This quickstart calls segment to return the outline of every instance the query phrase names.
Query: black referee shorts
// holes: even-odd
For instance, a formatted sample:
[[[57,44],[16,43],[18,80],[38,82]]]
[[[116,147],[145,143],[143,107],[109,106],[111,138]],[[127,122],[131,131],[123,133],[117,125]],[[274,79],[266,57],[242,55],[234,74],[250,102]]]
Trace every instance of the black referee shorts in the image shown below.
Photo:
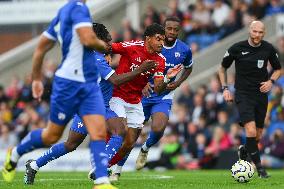
[[[255,121],[257,129],[258,128],[263,128],[264,126],[264,122],[267,110],[268,101],[268,97],[267,94],[262,93],[258,92],[258,93],[236,91],[235,96],[235,101],[239,112],[240,120],[240,125],[243,126],[247,123],[251,121]]]

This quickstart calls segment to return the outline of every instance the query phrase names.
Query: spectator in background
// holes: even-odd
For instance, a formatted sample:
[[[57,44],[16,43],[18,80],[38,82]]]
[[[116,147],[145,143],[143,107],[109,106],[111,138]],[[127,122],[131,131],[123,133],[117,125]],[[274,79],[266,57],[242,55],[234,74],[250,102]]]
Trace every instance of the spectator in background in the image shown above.
[[[4,89],[4,88],[1,84],[0,86],[0,103],[3,102],[8,102],[9,100],[9,99],[6,95]]]
[[[271,16],[275,14],[284,13],[284,7],[280,0],[270,0],[270,4],[266,9],[266,14],[267,16]]]
[[[15,134],[16,133],[10,132],[10,129],[8,125],[6,124],[0,124],[0,149],[7,149],[7,148],[15,146],[18,142],[17,138]]]
[[[216,0],[215,3],[213,10],[212,17],[213,24],[218,28],[219,28],[224,25],[225,22],[229,15],[230,11],[230,7],[226,4],[222,1],[224,0]]]
[[[181,150],[182,149],[180,144],[178,141],[178,135],[173,132],[168,132],[170,133],[165,133],[164,137],[161,140],[161,144],[162,152],[159,160],[155,161],[151,161],[146,163],[145,167],[150,168],[148,169],[153,169],[157,167],[163,167],[167,169],[175,169],[178,162],[178,155],[180,154]]]
[[[268,6],[268,0],[253,0],[253,2],[251,6],[249,8],[249,12],[253,15],[258,19],[262,19],[265,15],[266,10]]]
[[[265,138],[261,142],[262,146],[263,144],[263,149],[264,153],[261,157],[262,162],[263,166],[273,168],[284,168],[284,147],[283,149],[284,143],[284,135],[283,130],[277,129],[273,134],[271,137]]]

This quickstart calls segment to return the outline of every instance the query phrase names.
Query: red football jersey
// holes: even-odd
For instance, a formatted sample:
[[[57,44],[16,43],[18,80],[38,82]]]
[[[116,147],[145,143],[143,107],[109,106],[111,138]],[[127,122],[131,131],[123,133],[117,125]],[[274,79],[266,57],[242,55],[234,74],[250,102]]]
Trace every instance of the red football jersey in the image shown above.
[[[115,86],[113,92],[113,97],[119,97],[128,103],[134,104],[138,104],[141,100],[142,96],[142,90],[146,85],[150,77],[162,77],[163,79],[163,75],[165,68],[165,58],[161,53],[156,53],[150,54],[144,46],[144,41],[128,41],[130,42],[112,43],[112,52],[115,54],[120,54],[121,56],[118,67],[117,66],[116,73],[119,74],[126,73],[132,71],[137,68],[146,60],[153,60],[160,64],[154,69],[141,74],[134,78],[133,80],[119,86]]]

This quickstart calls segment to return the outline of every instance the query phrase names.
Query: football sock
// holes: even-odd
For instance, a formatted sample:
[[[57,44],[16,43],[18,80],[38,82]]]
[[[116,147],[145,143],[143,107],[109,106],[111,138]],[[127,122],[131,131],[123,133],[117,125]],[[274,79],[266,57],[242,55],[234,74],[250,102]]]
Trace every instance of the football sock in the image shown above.
[[[116,153],[113,157],[109,162],[109,167],[110,167],[116,164],[124,158],[122,157],[121,157],[119,153]]]
[[[122,136],[116,135],[112,135],[106,146],[106,152],[108,156],[109,160],[109,162],[112,158],[117,152],[121,146],[123,141],[123,140]]]
[[[142,149],[147,152],[151,146],[155,145],[162,137],[163,136],[163,132],[155,132],[151,131],[149,134],[149,135],[145,143],[143,144]]]
[[[115,168],[114,174],[121,174],[122,170],[122,166],[117,165],[116,170]]]
[[[122,167],[125,163],[127,160],[130,153],[128,153],[124,158],[117,163],[118,166]]]
[[[41,148],[46,146],[43,144],[42,137],[42,133],[43,129],[37,129],[32,131],[26,136],[22,140],[20,144],[16,147],[17,152],[19,157],[26,153],[27,153],[35,149]],[[13,156],[16,157],[16,155]]]
[[[14,147],[12,150],[11,155],[11,159],[10,157],[11,162],[17,163],[20,157],[20,156],[17,151],[17,147]]]
[[[257,169],[262,167],[261,164],[260,156],[257,144],[256,139],[255,137],[246,137],[246,143],[245,147],[248,152],[249,156],[250,154],[251,159],[255,165]]]
[[[95,140],[97,141],[92,140],[90,143],[91,158],[92,164],[96,166],[95,170],[96,180],[96,184],[109,183],[107,169],[108,161],[108,157],[106,153],[106,144],[104,140]]]
[[[65,146],[63,142],[62,143],[56,144],[54,145],[39,158],[36,160],[36,164],[38,168],[39,168],[45,165],[49,162],[62,156],[68,153],[67,148],[66,150]],[[36,167],[31,166],[33,169],[38,170]],[[34,163],[30,164],[33,165],[33,164]]]

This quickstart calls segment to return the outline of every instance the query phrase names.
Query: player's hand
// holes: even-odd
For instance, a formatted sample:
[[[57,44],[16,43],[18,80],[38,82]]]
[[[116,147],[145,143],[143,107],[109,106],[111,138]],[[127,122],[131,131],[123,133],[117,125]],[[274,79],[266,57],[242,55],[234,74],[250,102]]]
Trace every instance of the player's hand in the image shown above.
[[[179,64],[175,66],[176,67],[170,68],[167,72],[166,76],[169,80],[170,79],[176,76],[183,68],[182,64]]]
[[[138,68],[141,73],[148,71],[152,69],[155,69],[158,65],[158,63],[156,61],[152,60],[146,60],[138,67],[140,68]]]
[[[32,85],[32,90],[33,98],[38,99],[36,100],[41,101],[41,98],[43,94],[44,89],[42,81],[38,80],[33,80]]]
[[[150,97],[150,93],[153,92],[152,86],[151,88],[149,81],[146,86],[143,88],[142,92],[143,96],[148,97]]]
[[[266,93],[270,91],[273,85],[271,81],[272,80],[267,80],[269,81],[263,82],[261,84],[260,90],[262,93]]]
[[[171,82],[167,85],[166,90],[174,90],[180,86],[180,84],[178,82],[174,81],[172,82]]]
[[[223,95],[224,99],[227,103],[232,102],[233,102],[233,97],[231,93],[228,89],[226,89],[223,91]]]

